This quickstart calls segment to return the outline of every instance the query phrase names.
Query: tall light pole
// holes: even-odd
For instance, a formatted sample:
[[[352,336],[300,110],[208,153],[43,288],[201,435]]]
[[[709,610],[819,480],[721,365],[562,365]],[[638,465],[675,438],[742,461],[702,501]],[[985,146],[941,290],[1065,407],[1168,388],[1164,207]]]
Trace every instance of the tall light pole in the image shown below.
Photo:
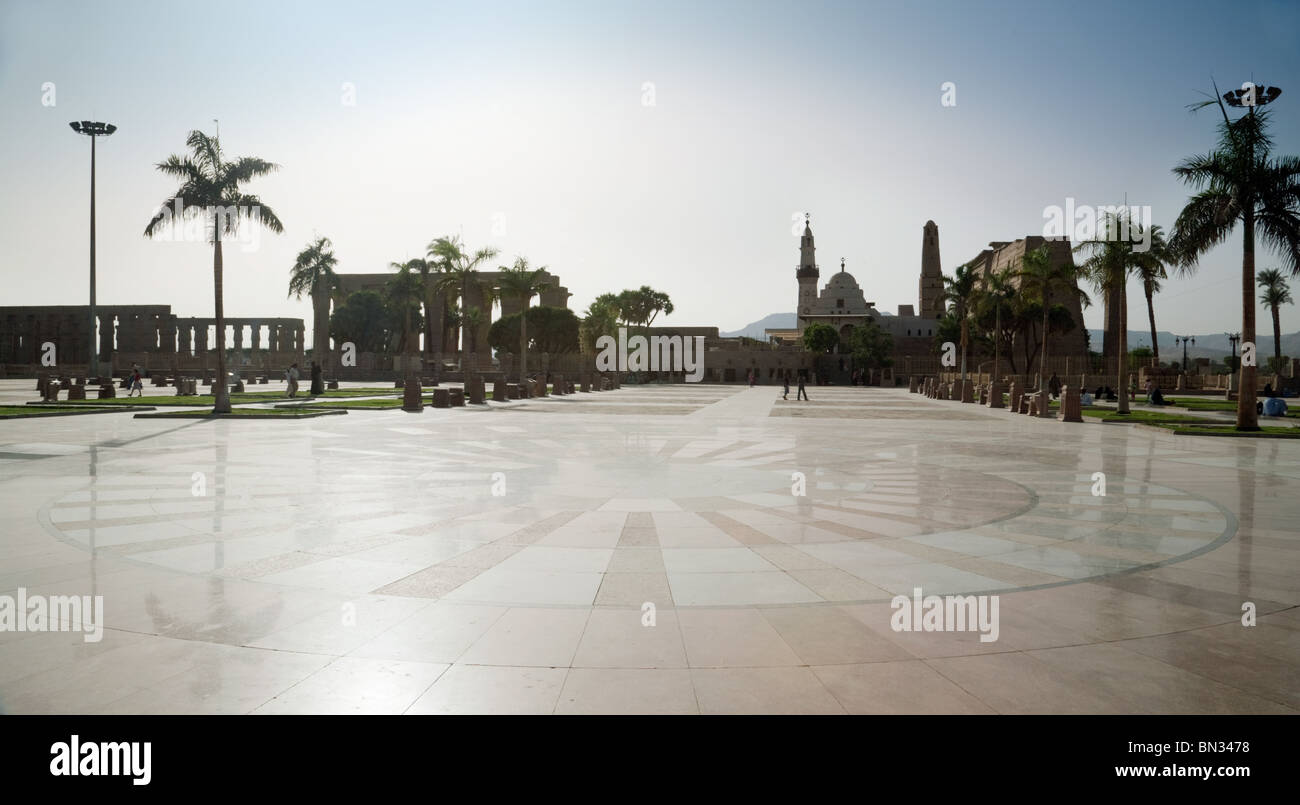
[[[90,230],[89,316],[89,340],[87,382],[90,377],[98,375],[98,357],[96,307],[96,229],[95,198],[95,138],[112,135],[118,129],[115,125],[101,122],[83,121],[74,121],[69,124],[73,131],[91,137]]]
[[[1183,373],[1187,374],[1187,361],[1188,363],[1187,348],[1189,343],[1194,345],[1195,341],[1194,337],[1186,336],[1175,336],[1175,347],[1177,348],[1180,342],[1183,348],[1183,361],[1181,367]]]
[[[1228,333],[1227,336],[1231,346],[1231,354],[1233,367],[1229,367],[1235,369],[1236,357],[1236,350],[1237,344],[1240,340],[1240,333]]]

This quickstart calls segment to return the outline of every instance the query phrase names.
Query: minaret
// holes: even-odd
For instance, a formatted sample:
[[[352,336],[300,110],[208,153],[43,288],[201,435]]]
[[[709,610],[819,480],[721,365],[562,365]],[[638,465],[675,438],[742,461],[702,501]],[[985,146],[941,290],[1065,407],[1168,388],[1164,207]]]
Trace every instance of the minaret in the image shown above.
[[[937,225],[932,221],[927,221],[923,229],[923,242],[919,288],[919,295],[917,315],[926,318],[940,319],[944,313],[943,302],[943,278],[941,267]]]
[[[799,287],[797,313],[797,326],[801,333],[808,325],[804,317],[810,313],[817,299],[817,284],[819,277],[819,271],[815,259],[814,238],[810,228],[810,215],[806,213],[805,228],[801,237],[800,252],[800,262],[797,268],[796,275]]]

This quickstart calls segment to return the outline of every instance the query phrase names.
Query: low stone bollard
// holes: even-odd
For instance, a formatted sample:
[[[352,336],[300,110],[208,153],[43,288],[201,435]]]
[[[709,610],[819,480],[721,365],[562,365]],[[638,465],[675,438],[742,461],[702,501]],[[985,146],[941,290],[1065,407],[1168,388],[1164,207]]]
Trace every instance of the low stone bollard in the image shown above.
[[[1082,422],[1081,404],[1080,393],[1076,388],[1069,386],[1064,386],[1061,392],[1061,403],[1058,418],[1066,422]]]
[[[111,399],[116,397],[116,386],[110,381],[100,386],[97,393],[97,399]]]
[[[451,407],[461,407],[466,405],[464,390],[462,389],[457,389],[453,388],[448,390],[449,400]]]
[[[327,382],[326,386],[327,390],[336,390],[339,388],[339,384],[337,380],[332,380]]]
[[[510,398],[508,388],[508,384],[503,380],[495,380],[493,386],[493,400],[497,402],[507,402]]]
[[[520,384],[515,383],[511,383],[507,385],[508,399],[512,400],[519,399],[524,395],[525,391],[524,387]]]
[[[1004,408],[1002,384],[997,381],[994,381],[989,384],[988,391],[988,407],[993,408]]]
[[[908,386],[909,392],[914,394],[918,392],[918,384],[917,380],[915,376],[909,376],[909,381]]]
[[[404,379],[398,379],[394,381],[394,389],[403,389],[405,384]]]
[[[987,385],[982,385],[979,387],[978,404],[985,407],[988,403],[989,397],[989,389]]]
[[[46,385],[49,380],[49,375],[46,373],[39,373],[37,377],[37,385],[35,390],[41,393],[44,393]]]
[[[268,377],[265,375],[258,377],[257,382],[259,384],[268,384]]]
[[[1013,413],[1019,413],[1023,394],[1023,390],[1018,380],[1011,383],[1009,394],[1009,410]]]
[[[558,395],[563,395],[568,393],[568,385],[565,380],[563,375],[556,374],[552,382],[554,393]]]
[[[450,401],[450,389],[442,388],[436,388],[432,390],[431,401],[431,405],[435,408],[449,408],[451,404]]]
[[[231,386],[230,391],[232,393],[244,393],[246,389],[242,379]]]
[[[85,400],[86,398],[84,385],[76,384],[69,387],[68,392],[68,400]]]
[[[476,377],[467,384],[468,390],[468,402],[472,404],[481,405],[486,403],[485,381],[481,378]]]
[[[590,373],[585,372],[581,374],[581,381],[580,390],[584,393],[589,393],[591,390],[591,378]]]
[[[421,413],[424,407],[423,400],[421,396],[421,389],[418,383],[412,383],[404,387],[403,392],[403,403],[402,410],[411,413]]]

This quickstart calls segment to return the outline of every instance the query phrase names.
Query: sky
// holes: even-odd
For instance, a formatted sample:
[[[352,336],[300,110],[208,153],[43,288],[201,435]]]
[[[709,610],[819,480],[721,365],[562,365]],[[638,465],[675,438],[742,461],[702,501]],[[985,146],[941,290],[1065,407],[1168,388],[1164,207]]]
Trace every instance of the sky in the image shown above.
[[[0,1],[0,305],[85,304],[88,296],[89,141],[69,129],[69,120],[103,120],[120,128],[98,144],[98,303],[170,305],[179,316],[213,316],[211,247],[202,242],[146,240],[143,226],[177,185],[153,166],[184,147],[189,130],[219,131],[226,154],[258,156],[281,165],[278,172],[248,185],[285,222],[283,234],[262,233],[224,252],[226,315],[311,318],[309,302],[286,299],[289,270],[298,251],[319,234],[332,239],[342,272],[370,273],[422,254],[435,237],[458,234],[471,248],[496,247],[505,265],[519,254],[559,276],[579,312],[600,293],[648,284],[671,295],[676,312],[656,323],[734,328],[796,306],[797,221],[810,212],[824,284],[841,259],[881,311],[916,302],[924,223],[935,220],[946,274],[993,242],[1042,233],[1049,205],[1149,204],[1154,222],[1170,229],[1189,193],[1170,168],[1213,145],[1215,110],[1188,111],[1217,82],[1223,91],[1249,80],[1284,88],[1272,111],[1276,153],[1300,155],[1300,3],[1289,1],[1203,3],[791,2],[228,2],[212,7],[169,3]],[[1192,277],[1171,279],[1155,302],[1158,329],[1194,333],[1240,330],[1240,233],[1205,257]],[[1131,285],[1130,325],[1146,321],[1140,289]],[[1102,326],[1100,301],[1084,313],[1088,327]],[[1283,309],[1284,332],[1299,324],[1292,306]],[[1278,263],[1263,249],[1258,268]]]

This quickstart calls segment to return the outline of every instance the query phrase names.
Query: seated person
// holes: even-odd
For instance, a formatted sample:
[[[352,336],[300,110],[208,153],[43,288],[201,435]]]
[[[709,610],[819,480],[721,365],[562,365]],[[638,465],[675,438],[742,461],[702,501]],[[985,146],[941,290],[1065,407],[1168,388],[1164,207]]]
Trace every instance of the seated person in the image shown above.
[[[1116,393],[1111,387],[1107,386],[1105,388],[1105,399],[1108,401],[1117,401],[1118,398]]]
[[[1163,396],[1159,386],[1155,386],[1151,395],[1151,403],[1155,405],[1174,405],[1174,400],[1166,400]]]
[[[1080,396],[1080,402],[1082,406],[1088,406],[1092,405],[1093,401],[1093,395],[1085,390]]]

